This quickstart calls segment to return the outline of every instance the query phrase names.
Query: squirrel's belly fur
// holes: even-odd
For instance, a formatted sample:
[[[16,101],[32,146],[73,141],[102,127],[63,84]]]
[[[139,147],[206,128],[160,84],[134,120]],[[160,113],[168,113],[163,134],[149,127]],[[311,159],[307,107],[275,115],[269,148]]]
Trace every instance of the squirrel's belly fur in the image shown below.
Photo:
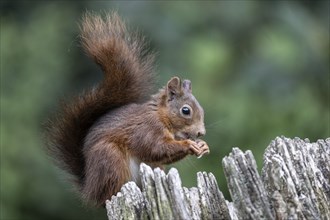
[[[129,161],[130,177],[130,181],[134,181],[137,185],[141,187],[141,183],[140,174],[139,176],[140,171],[139,170],[141,161],[137,158],[133,156],[131,156],[130,158],[129,156]]]

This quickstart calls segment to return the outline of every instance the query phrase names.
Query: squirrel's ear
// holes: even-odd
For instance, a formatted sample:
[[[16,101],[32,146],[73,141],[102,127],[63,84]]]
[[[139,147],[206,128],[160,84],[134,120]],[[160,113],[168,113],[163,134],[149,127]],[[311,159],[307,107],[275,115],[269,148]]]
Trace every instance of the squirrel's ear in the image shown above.
[[[177,77],[173,77],[168,81],[166,89],[168,97],[169,97],[169,100],[172,100],[174,96],[180,93],[181,89],[181,80]]]
[[[184,80],[183,83],[183,89],[188,92],[191,93],[192,91],[191,81],[189,80]]]

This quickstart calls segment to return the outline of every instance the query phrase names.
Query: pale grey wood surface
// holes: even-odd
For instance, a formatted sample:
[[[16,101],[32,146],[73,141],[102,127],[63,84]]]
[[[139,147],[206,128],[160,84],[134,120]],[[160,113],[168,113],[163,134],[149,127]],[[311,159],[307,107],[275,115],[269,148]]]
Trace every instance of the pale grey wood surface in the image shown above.
[[[233,148],[229,156],[224,157],[222,163],[232,201],[226,201],[222,193],[219,189],[213,173],[197,172],[197,187],[187,188],[182,186],[178,171],[174,167],[166,174],[158,168],[154,170],[142,163],[140,169],[142,184],[141,189],[133,182],[126,183],[119,193],[106,202],[107,214],[109,219],[216,219],[330,219],[330,138],[311,143],[307,140],[302,140],[298,138],[293,139],[279,137],[272,141],[265,151],[261,175],[259,175],[254,157],[251,151],[242,152],[239,148]]]

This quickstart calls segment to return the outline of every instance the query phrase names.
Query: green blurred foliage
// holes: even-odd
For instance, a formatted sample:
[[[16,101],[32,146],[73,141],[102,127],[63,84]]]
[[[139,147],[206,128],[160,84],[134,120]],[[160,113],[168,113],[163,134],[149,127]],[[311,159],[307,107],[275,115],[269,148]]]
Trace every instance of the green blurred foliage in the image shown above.
[[[81,202],[64,174],[53,166],[43,149],[43,122],[56,110],[59,100],[74,95],[98,82],[103,77],[98,67],[84,55],[78,40],[78,25],[82,15],[87,10],[102,12],[117,10],[133,29],[137,29],[149,39],[150,47],[158,52],[157,63],[160,87],[173,75],[191,79],[194,93],[204,108],[207,133],[205,140],[210,144],[211,154],[199,159],[191,157],[175,164],[181,174],[184,186],[196,186],[196,171],[214,172],[221,190],[229,197],[221,166],[221,159],[229,153],[232,147],[237,146],[244,150],[251,149],[255,156],[260,169],[262,165],[262,155],[269,142],[277,136],[308,138],[312,141],[330,136],[329,22],[329,1],[302,2],[294,1],[192,1],[173,2],[130,1],[112,2],[108,1],[56,2],[1,1],[1,214],[0,219],[105,219],[105,209],[96,210],[88,207]]]

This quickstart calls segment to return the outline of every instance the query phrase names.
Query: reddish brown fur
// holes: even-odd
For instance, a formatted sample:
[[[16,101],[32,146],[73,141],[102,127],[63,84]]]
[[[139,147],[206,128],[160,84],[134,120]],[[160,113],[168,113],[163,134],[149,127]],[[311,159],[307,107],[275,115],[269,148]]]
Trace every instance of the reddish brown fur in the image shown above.
[[[82,149],[83,141],[89,129],[97,119],[111,109],[133,102],[140,102],[146,99],[150,94],[153,83],[153,55],[145,53],[144,43],[135,36],[130,38],[125,26],[116,13],[109,15],[103,20],[100,16],[96,16],[86,13],[81,28],[81,35],[82,43],[86,52],[90,56],[100,65],[104,72],[105,76],[104,81],[95,88],[88,91],[77,97],[69,104],[62,104],[61,108],[58,114],[48,121],[46,125],[48,140],[48,149],[51,155],[56,159],[56,163],[62,168],[66,170],[72,175],[79,187],[83,183],[85,162],[82,153]]]
[[[58,164],[76,178],[77,185],[85,199],[97,205],[101,205],[119,190],[124,183],[135,178],[136,174],[132,164],[144,162],[152,166],[162,166],[179,160],[189,154],[202,155],[209,151],[206,143],[195,138],[205,133],[202,108],[192,94],[190,81],[186,80],[182,82],[178,77],[172,78],[164,89],[162,89],[147,102],[142,102],[149,93],[152,84],[152,55],[144,54],[140,41],[134,35],[129,35],[124,25],[116,14],[109,15],[103,20],[98,16],[87,14],[82,25],[82,39],[85,50],[101,67],[105,74],[105,79],[98,87],[78,97],[69,105],[63,105],[62,109],[58,115],[48,123],[49,149],[53,156],[59,160]],[[185,105],[190,105],[192,113],[189,117],[182,115],[181,108]]]

